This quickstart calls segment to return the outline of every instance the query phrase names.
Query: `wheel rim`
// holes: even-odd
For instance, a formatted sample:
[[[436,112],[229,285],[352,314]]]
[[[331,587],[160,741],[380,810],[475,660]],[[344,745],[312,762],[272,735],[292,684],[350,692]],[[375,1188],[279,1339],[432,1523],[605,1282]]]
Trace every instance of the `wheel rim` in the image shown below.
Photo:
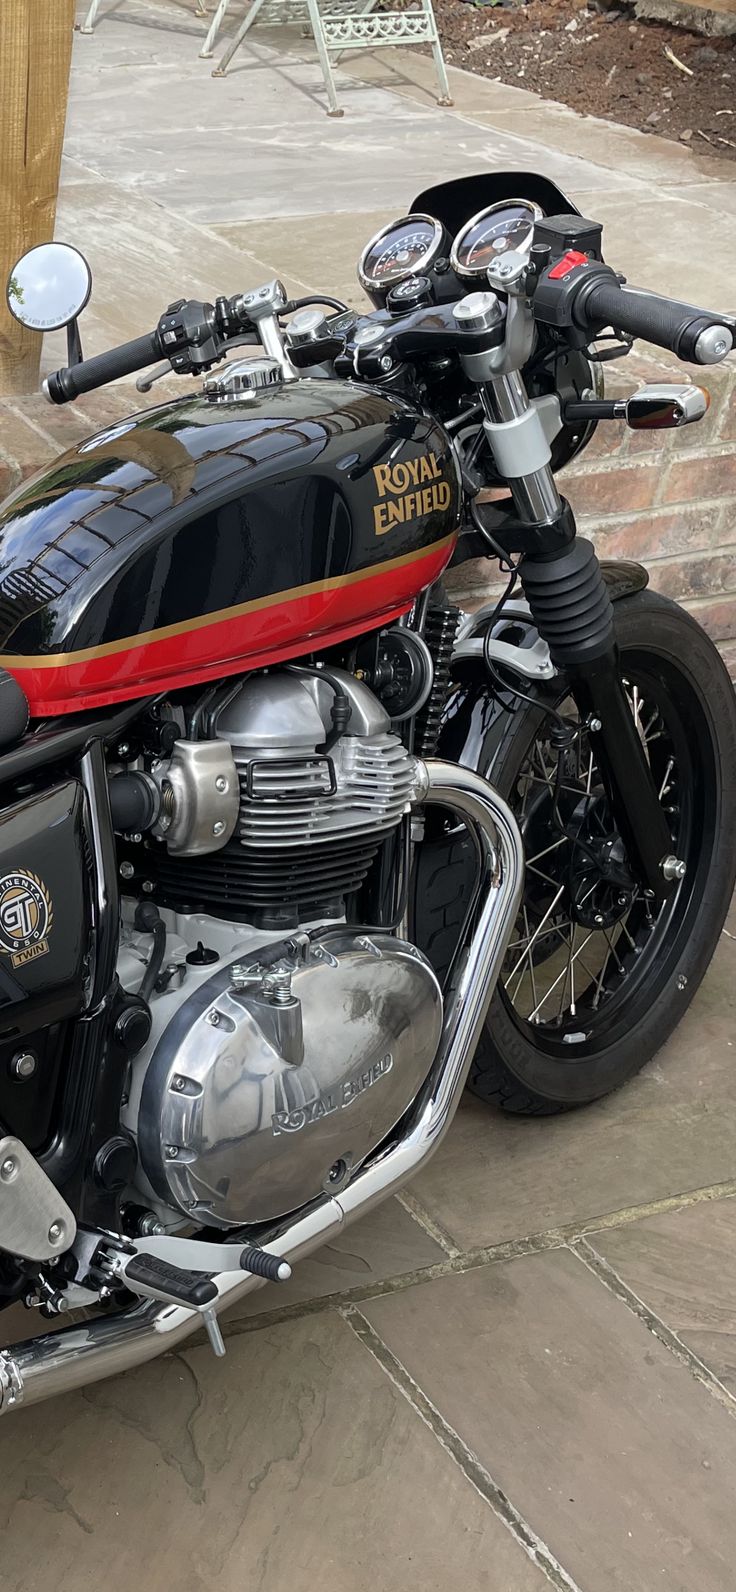
[[[525,841],[527,871],[524,896],[499,982],[500,997],[515,1024],[535,1047],[570,1064],[611,1043],[634,997],[644,993],[649,1000],[677,954],[712,846],[714,823],[707,766],[711,751],[701,706],[679,669],[659,658],[640,654],[624,659],[625,688],[670,826],[673,853],[687,862],[687,876],[662,905],[652,901],[628,874],[622,847],[614,829],[597,766],[584,729],[565,758],[561,779],[556,786],[557,754],[549,737],[554,722],[547,718],[537,728],[523,756],[510,799]],[[570,697],[557,703],[557,711],[578,720]]]

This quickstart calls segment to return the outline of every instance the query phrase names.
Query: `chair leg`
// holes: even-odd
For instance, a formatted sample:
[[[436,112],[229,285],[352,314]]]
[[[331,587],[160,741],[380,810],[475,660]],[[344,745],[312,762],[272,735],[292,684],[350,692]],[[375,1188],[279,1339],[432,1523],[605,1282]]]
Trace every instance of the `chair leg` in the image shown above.
[[[92,0],[89,10],[85,18],[84,22],[80,25],[78,30],[83,34],[92,34],[99,7],[100,0]]]
[[[454,103],[452,98],[443,54],[439,39],[436,38],[432,45],[432,50],[440,91],[440,96],[438,102],[440,106],[451,107]]]
[[[229,5],[229,0],[220,0],[200,53],[200,58],[211,58],[215,42],[222,24]]]
[[[239,29],[227,47],[223,56],[218,65],[213,71],[212,77],[221,77],[225,75],[231,60],[250,29],[253,25],[265,0],[253,0]],[[224,1],[221,0],[221,9]]]
[[[323,30],[319,11],[318,0],[307,0],[309,14],[316,47],[326,89],[328,102],[328,115],[332,117],[340,117],[345,113],[338,104],[332,68]]]
[[[431,45],[440,92],[438,103],[442,106],[453,106],[453,101],[451,97],[447,72],[431,0],[422,0],[422,8],[429,20],[431,39]]]

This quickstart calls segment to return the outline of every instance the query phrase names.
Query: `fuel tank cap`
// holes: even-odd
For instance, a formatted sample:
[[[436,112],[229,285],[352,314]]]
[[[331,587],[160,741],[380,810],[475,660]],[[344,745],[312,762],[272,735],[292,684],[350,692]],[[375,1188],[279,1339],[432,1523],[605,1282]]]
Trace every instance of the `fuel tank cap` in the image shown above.
[[[220,403],[242,401],[253,397],[264,390],[282,384],[283,374],[279,361],[265,357],[228,363],[220,371],[210,374],[204,381],[204,395],[210,402]]]

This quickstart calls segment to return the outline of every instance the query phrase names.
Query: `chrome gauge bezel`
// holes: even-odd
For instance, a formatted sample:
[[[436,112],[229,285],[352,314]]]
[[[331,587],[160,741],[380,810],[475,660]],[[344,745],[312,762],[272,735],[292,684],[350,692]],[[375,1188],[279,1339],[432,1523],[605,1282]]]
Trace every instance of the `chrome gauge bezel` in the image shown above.
[[[358,264],[357,271],[358,279],[362,287],[371,294],[388,292],[393,286],[411,276],[427,270],[437,257],[445,236],[445,230],[442,224],[429,214],[417,212],[396,219],[382,227],[364,246]],[[398,227],[414,223],[427,223],[433,230],[433,236],[426,252],[419,261],[413,263],[409,268],[397,275],[378,278],[365,271],[365,261],[371,252]]]
[[[523,245],[526,249],[530,248],[533,237],[534,227],[538,221],[543,219],[544,211],[537,203],[523,196],[507,198],[485,207],[466,222],[457,234],[452,244],[450,255],[450,264],[456,275],[464,280],[485,280],[488,266],[469,268],[459,263],[458,250],[468,233],[480,222],[496,213],[519,206],[526,208],[530,213],[530,227],[528,244]]]

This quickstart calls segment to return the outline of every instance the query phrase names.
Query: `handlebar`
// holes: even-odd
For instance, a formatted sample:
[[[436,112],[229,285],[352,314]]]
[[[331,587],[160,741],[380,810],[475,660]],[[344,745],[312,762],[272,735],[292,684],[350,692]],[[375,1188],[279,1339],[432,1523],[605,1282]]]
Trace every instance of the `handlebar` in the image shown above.
[[[43,390],[49,401],[55,404],[62,404],[105,384],[142,369],[160,359],[164,353],[158,331],[145,335],[111,349],[102,354],[83,361],[74,366],[63,368],[50,375],[43,384]]]
[[[624,287],[612,268],[576,250],[569,250],[542,272],[535,284],[533,303],[535,319],[563,332],[567,330],[581,341],[591,341],[609,324],[617,331],[658,345],[683,360],[705,365],[716,363],[726,357],[733,347],[736,325],[732,318],[653,293]]]
[[[595,330],[608,323],[620,331],[662,347],[683,360],[703,365],[717,363],[727,355],[733,346],[733,330],[716,314],[651,293],[624,288],[612,277],[610,281],[594,281],[579,294],[575,309],[575,320],[584,330]]]
[[[706,365],[723,360],[734,346],[736,319],[653,294],[624,287],[610,267],[586,254],[569,251],[529,280],[524,292],[530,294],[534,319],[567,334],[572,346],[586,346],[606,326],[656,344],[684,360]],[[60,404],[167,358],[174,373],[191,374],[205,371],[222,358],[229,346],[259,338],[260,322],[293,310],[300,301],[287,301],[282,284],[276,280],[265,288],[210,304],[182,300],[169,306],[155,331],[48,376],[42,388],[51,403]],[[422,359],[453,352],[465,356],[489,353],[505,339],[503,315],[485,327],[460,326],[454,316],[454,304],[446,303],[419,308],[399,318],[370,317],[369,335],[360,335],[343,347],[350,373],[375,380],[385,368],[387,353],[398,359]],[[339,346],[330,353],[339,366]],[[340,301],[319,300],[341,306]]]

